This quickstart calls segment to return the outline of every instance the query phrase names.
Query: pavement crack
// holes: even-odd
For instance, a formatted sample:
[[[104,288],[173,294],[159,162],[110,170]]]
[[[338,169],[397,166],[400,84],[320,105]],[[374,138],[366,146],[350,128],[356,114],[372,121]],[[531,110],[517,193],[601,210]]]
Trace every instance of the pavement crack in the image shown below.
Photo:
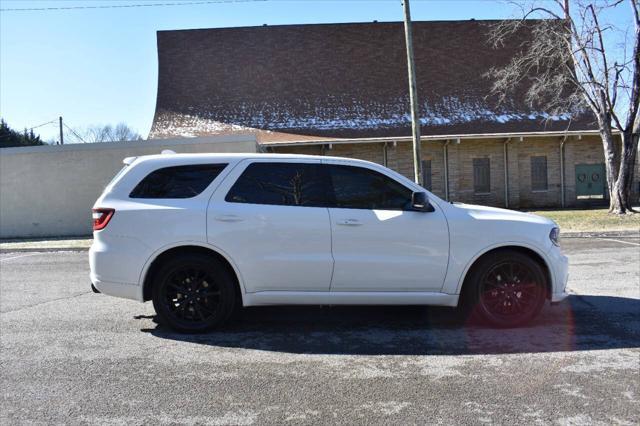
[[[69,296],[62,297],[48,300],[37,303],[30,305],[23,306],[19,308],[0,312],[0,314],[4,314],[22,311],[23,310],[28,309],[46,304],[62,300],[75,298],[92,293],[91,291],[87,291]]]

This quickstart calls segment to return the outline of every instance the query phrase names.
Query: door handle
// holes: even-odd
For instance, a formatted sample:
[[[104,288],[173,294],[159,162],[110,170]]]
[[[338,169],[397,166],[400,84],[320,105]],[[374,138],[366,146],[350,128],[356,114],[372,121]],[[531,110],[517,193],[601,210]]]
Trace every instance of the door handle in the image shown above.
[[[341,220],[337,222],[338,225],[349,226],[359,226],[363,225],[363,223],[356,219],[344,219],[346,220]]]
[[[225,222],[239,222],[245,220],[241,217],[236,215],[230,214],[226,215],[224,215],[216,216],[214,219],[218,221]]]

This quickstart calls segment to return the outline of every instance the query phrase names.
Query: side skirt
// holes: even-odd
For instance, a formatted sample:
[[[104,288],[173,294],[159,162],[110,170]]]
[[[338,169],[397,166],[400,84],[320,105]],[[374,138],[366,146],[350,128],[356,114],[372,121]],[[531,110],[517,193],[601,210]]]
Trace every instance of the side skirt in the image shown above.
[[[277,291],[263,291],[259,292],[243,294],[243,306],[286,305],[431,305],[455,307],[458,303],[459,296],[436,292],[345,292],[335,291],[331,292]]]

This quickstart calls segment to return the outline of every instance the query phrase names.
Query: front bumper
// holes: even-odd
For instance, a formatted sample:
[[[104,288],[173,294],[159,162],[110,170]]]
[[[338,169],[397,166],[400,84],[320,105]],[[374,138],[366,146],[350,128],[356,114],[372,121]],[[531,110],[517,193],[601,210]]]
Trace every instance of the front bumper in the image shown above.
[[[570,294],[566,292],[562,292],[560,293],[553,293],[551,297],[551,302],[552,304],[556,304],[561,302],[565,300],[569,295]]]
[[[569,264],[568,257],[561,252],[560,248],[554,246],[551,250],[549,254],[551,262],[551,272],[553,275],[552,279],[551,300],[552,303],[559,303],[568,297],[568,293],[566,289],[569,275]]]

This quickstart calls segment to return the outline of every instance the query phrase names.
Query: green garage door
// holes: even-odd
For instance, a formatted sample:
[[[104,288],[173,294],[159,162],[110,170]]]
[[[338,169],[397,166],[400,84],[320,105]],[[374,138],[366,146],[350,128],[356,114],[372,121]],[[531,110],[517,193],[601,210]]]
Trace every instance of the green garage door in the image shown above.
[[[605,196],[605,185],[606,181],[605,164],[580,164],[575,166],[576,178],[576,197],[587,197],[596,196],[599,198]]]

